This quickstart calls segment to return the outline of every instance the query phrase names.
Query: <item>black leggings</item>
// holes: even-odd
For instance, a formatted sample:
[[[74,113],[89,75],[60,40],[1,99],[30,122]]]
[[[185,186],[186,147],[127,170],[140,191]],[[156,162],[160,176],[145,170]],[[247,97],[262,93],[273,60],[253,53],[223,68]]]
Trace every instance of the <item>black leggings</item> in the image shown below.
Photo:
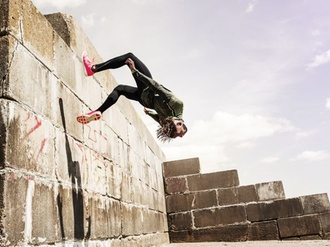
[[[135,79],[137,86],[138,87],[134,87],[126,85],[119,85],[115,87],[106,100],[97,110],[102,113],[114,104],[115,104],[120,96],[123,95],[128,99],[137,101],[141,103],[141,94],[145,87],[143,83]],[[128,53],[123,55],[122,55],[109,60],[103,63],[95,64],[94,72],[99,72],[108,69],[115,69],[124,66],[127,59],[130,58],[134,61],[135,67],[138,71],[147,76],[153,78],[150,72],[146,66],[132,53]]]

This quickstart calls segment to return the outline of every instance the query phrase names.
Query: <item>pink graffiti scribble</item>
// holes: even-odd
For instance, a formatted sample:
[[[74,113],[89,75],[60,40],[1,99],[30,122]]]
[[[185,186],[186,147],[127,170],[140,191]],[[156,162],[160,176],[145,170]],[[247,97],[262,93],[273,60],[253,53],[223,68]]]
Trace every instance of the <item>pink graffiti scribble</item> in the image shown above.
[[[47,140],[47,138],[44,138],[41,143],[40,148],[37,154],[36,159],[37,160],[38,160],[39,156],[44,148]]]
[[[35,116],[36,124],[36,125],[29,130],[24,138],[24,139],[28,137],[30,135],[43,124],[42,123],[37,117],[38,116]],[[27,121],[29,118],[29,117],[25,120]]]
[[[93,131],[90,126],[87,125],[86,127],[89,129],[88,134],[88,139],[96,143],[97,141],[97,139],[101,139],[102,138],[106,141],[108,140],[107,135],[103,135],[101,131],[98,131],[94,129]]]

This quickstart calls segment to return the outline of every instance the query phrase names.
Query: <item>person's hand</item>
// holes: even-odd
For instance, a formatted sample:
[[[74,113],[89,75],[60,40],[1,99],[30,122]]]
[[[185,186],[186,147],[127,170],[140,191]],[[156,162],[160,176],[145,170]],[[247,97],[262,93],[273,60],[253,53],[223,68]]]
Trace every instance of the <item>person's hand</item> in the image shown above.
[[[129,66],[130,70],[133,71],[135,70],[135,66],[134,61],[130,58],[128,58],[125,63]]]
[[[148,114],[148,111],[145,107],[144,109],[144,113],[147,114]]]

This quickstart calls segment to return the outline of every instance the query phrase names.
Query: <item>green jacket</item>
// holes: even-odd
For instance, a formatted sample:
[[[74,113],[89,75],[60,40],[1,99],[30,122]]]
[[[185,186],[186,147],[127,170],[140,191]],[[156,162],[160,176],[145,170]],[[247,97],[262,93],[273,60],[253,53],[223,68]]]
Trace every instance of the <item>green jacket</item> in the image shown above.
[[[141,81],[146,86],[141,95],[141,99],[142,105],[148,108],[153,109],[157,112],[151,110],[147,110],[147,114],[150,116],[156,121],[160,123],[166,118],[170,116],[178,119],[182,119],[183,110],[184,106],[183,102],[176,97],[171,91],[151,78],[148,77],[136,70],[133,70],[132,73],[135,79]]]

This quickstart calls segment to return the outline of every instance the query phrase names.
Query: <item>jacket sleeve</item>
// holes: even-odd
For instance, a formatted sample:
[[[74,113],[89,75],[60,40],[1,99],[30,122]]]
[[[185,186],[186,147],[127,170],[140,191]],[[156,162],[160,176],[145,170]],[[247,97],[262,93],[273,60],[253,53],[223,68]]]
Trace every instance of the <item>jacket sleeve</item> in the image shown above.
[[[147,109],[146,114],[147,112],[147,116],[148,115],[154,119],[155,121],[159,123],[160,119],[159,120],[159,116],[155,111]]]
[[[138,80],[142,82],[147,86],[150,87],[151,90],[155,91],[159,90],[162,90],[162,88],[161,84],[157,83],[156,81],[151,78],[146,76],[137,70],[135,69],[136,70],[132,70],[133,77]]]

